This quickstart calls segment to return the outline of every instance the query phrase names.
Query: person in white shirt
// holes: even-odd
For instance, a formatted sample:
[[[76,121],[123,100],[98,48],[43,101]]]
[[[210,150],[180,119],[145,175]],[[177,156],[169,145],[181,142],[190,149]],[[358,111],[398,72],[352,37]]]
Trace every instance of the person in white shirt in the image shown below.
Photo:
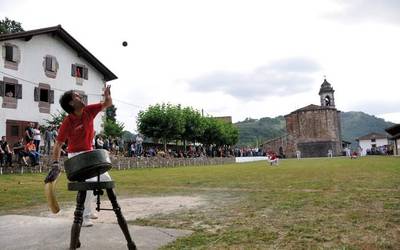
[[[38,123],[33,130],[33,137],[34,143],[36,147],[36,151],[39,152],[40,152],[40,146],[41,136],[40,127]]]

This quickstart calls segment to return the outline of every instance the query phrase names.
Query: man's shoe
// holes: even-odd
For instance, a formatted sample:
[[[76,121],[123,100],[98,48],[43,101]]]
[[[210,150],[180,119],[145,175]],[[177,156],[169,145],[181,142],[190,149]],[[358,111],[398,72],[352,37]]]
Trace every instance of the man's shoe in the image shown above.
[[[93,222],[89,219],[84,219],[82,225],[82,227],[92,227],[93,226]]]

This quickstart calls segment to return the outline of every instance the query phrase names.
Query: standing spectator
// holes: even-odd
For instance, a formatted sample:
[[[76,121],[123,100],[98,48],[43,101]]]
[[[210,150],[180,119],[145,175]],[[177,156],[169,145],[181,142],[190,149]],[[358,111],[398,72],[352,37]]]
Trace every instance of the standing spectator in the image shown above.
[[[130,145],[130,157],[132,157],[136,156],[136,151],[135,153],[136,149],[136,145],[134,140]]]
[[[103,149],[104,149],[108,151],[110,150],[110,146],[109,148],[110,144],[109,141],[107,137],[106,136],[104,140]]]
[[[54,142],[53,132],[51,126],[48,126],[45,131],[44,136],[44,146],[45,154],[50,155],[51,143],[53,140]]]
[[[53,139],[53,143],[57,142],[56,141],[56,139],[58,135],[58,129],[55,125],[52,129]]]
[[[302,151],[298,150],[297,149],[296,154],[297,159],[300,159],[301,157],[301,152]]]
[[[96,140],[96,149],[103,149],[104,143],[102,139],[102,137],[103,136],[99,135]]]
[[[332,149],[329,149],[328,152],[328,157],[331,158],[333,157],[333,153]]]
[[[139,156],[142,154],[143,149],[142,145],[143,139],[139,133],[136,137],[136,155]]]
[[[34,143],[36,147],[36,152],[39,152],[40,148],[41,135],[40,128],[39,124],[35,124],[37,125],[33,128],[33,137]]]
[[[113,143],[115,151],[115,155],[118,155],[120,149],[118,139],[116,139],[118,138],[114,139],[114,143]]]
[[[33,123],[29,123],[27,128],[25,130],[25,141],[28,142],[29,140],[33,140],[34,132],[33,133],[33,128],[34,124]]]
[[[109,136],[108,139],[109,146],[108,147],[110,152],[113,152],[114,151],[114,147],[113,140],[111,136]]]
[[[12,167],[12,156],[13,152],[10,149],[7,141],[5,136],[3,136],[1,137],[0,146],[1,150],[0,151],[0,166],[3,161],[5,166],[7,164],[9,164],[9,167]]]
[[[40,156],[36,149],[36,147],[33,141],[34,140],[29,140],[25,146],[25,150],[29,157],[30,157],[31,161],[31,166],[34,166],[39,165],[39,158]]]

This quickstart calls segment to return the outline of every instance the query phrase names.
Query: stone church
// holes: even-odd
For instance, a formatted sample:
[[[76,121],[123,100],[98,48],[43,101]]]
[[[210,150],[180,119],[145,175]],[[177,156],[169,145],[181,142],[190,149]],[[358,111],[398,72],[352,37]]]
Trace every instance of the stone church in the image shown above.
[[[328,81],[324,79],[319,92],[321,105],[316,105],[312,104],[296,110],[285,116],[286,124],[286,135],[264,142],[262,146],[265,151],[273,151],[278,153],[287,157],[296,157],[296,151],[301,151],[301,157],[326,157],[331,150],[333,156],[341,154],[342,149],[340,112],[335,107],[334,89]]]

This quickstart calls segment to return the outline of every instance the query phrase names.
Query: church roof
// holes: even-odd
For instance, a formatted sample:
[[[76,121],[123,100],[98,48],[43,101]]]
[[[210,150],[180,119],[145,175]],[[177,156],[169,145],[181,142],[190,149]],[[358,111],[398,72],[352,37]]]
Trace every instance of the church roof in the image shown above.
[[[337,110],[333,107],[329,106],[321,106],[313,104],[311,104],[296,110],[290,113],[291,114],[302,112],[310,111],[323,110]]]
[[[334,91],[330,83],[325,79],[324,80],[324,81],[321,85],[320,92],[319,90],[319,95],[323,94],[321,93],[333,92],[334,92]]]

